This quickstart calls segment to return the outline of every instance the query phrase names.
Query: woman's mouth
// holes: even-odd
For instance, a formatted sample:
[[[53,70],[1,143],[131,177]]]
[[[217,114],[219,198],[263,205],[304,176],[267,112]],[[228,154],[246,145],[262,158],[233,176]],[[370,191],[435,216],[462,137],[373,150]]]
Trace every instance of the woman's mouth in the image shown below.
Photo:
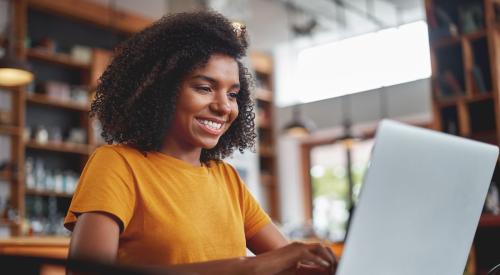
[[[205,130],[208,133],[214,135],[220,135],[222,132],[224,123],[222,123],[210,120],[204,119],[196,119],[201,126],[201,128]]]

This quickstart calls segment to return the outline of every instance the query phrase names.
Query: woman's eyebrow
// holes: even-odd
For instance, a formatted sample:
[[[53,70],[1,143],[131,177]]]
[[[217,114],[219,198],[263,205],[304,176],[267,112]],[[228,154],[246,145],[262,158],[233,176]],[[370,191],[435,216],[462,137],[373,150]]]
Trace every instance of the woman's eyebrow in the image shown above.
[[[210,84],[215,84],[218,82],[215,79],[205,75],[196,75],[191,78],[194,79],[192,80],[199,79],[212,83]]]
[[[200,79],[208,82],[214,85],[218,84],[218,81],[215,79],[211,77],[204,75],[196,75],[192,77],[193,80],[198,79]],[[231,89],[238,88],[238,89],[240,88],[240,84],[238,83],[233,83],[235,84],[231,85]]]

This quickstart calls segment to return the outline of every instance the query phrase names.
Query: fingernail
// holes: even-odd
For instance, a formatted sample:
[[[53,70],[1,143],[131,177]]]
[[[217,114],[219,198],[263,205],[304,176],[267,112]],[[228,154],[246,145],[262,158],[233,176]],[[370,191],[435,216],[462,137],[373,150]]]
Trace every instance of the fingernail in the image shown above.
[[[330,265],[327,261],[321,260],[320,261],[321,265],[323,265],[325,267],[329,267]]]

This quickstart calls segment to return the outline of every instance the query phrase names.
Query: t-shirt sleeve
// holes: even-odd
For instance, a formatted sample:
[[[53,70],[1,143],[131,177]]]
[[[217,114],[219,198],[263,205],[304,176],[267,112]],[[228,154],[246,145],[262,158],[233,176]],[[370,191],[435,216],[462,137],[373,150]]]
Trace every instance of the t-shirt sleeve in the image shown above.
[[[90,157],[82,173],[67,214],[64,221],[64,225],[67,229],[72,230],[79,214],[87,212],[103,212],[114,216],[121,223],[119,228],[123,231],[127,226],[131,219],[135,205],[135,187],[133,174],[125,158],[110,146],[104,146],[97,149]]]
[[[228,165],[236,176],[240,189],[241,194],[240,194],[243,219],[244,219],[244,225],[245,235],[246,239],[250,239],[265,226],[272,222],[271,220],[248,189],[246,185],[243,181],[239,176],[235,168],[230,165]]]

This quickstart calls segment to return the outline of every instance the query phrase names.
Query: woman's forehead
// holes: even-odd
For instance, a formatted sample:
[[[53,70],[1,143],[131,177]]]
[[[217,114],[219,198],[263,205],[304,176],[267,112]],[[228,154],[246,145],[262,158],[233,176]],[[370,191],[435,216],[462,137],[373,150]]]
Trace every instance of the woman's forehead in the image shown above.
[[[239,82],[239,68],[238,64],[235,59],[229,56],[217,54],[210,57],[206,64],[196,69],[190,74],[189,78],[192,79],[199,78],[203,80],[207,80],[212,79],[216,81]]]

